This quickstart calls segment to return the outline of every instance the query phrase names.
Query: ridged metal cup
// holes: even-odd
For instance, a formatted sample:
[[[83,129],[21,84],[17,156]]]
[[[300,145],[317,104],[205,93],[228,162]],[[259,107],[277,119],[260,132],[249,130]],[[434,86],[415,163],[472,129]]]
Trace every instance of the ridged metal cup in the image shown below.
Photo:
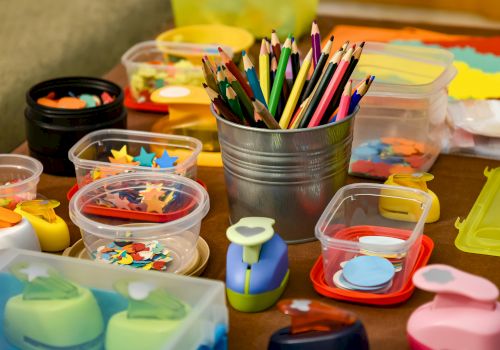
[[[276,219],[275,229],[287,243],[297,243],[315,240],[314,227],[324,209],[338,189],[344,185],[347,177],[352,141],[354,116],[358,110],[340,122],[308,129],[278,130],[262,129],[247,127],[230,122],[221,117],[212,109],[217,121],[218,135],[222,156],[230,213],[230,222],[235,223],[241,218],[249,216],[262,216]]]

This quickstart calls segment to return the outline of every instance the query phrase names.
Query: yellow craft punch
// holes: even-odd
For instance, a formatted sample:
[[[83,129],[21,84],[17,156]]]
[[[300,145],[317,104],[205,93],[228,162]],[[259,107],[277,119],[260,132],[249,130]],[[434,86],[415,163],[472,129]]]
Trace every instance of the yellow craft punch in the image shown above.
[[[218,140],[216,120],[210,110],[210,100],[202,87],[192,86],[177,86],[169,85],[156,90],[151,95],[151,101],[160,104],[168,104],[169,112],[168,116],[160,119],[153,126],[152,131],[155,132],[188,136],[195,137],[202,141],[203,147],[198,159],[198,164],[202,166],[217,167],[222,167],[222,160]],[[154,145],[150,146],[154,151]]]
[[[382,196],[379,202],[379,209],[382,215],[390,219],[405,221],[416,222],[420,217],[422,210],[417,203],[419,202],[418,193],[414,194],[416,202],[408,201],[409,194],[402,195],[401,191],[396,190],[389,190],[383,189]],[[434,180],[434,175],[427,173],[414,173],[412,174],[393,174],[386,180],[385,184],[399,186],[414,188],[422,191],[428,194],[432,197],[432,204],[425,222],[430,223],[438,221],[440,216],[440,204],[437,195],[427,187],[427,182]]]
[[[61,251],[69,247],[70,243],[70,236],[68,227],[65,221],[55,213],[54,209],[60,205],[60,202],[53,200],[32,200],[28,201],[24,201],[18,204],[15,210],[15,212],[27,219],[32,225],[39,240],[42,251],[51,252],[56,252]]]

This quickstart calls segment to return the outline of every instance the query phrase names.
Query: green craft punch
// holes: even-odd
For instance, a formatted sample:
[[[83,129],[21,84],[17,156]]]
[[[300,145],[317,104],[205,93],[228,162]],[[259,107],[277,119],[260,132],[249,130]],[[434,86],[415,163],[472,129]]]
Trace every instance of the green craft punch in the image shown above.
[[[63,278],[55,271],[44,265],[32,263],[22,263],[14,266],[11,271],[14,276],[26,284],[22,294],[10,298],[5,305],[4,324],[4,332],[7,339],[11,344],[22,350],[63,349],[76,349],[95,350],[102,349],[102,337],[104,330],[103,318],[97,302],[90,290],[79,286]]]
[[[188,314],[189,310],[188,305],[173,297],[165,291],[157,287],[153,284],[144,282],[130,282],[122,281],[115,284],[115,288],[118,292],[129,300],[128,309],[114,315],[109,321],[106,336],[106,350],[140,349],[157,350],[162,349]]]

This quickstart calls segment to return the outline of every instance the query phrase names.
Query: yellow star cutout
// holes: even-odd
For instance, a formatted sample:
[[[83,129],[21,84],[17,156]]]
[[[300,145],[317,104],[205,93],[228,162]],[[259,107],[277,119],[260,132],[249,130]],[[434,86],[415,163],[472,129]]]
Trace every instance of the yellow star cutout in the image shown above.
[[[147,211],[150,212],[163,213],[163,208],[165,205],[165,203],[157,198],[150,198],[149,200],[145,200],[144,202],[147,206]]]
[[[127,147],[125,144],[119,151],[113,150],[111,150],[111,152],[113,156],[116,160],[119,160],[121,158],[126,158],[127,162],[131,162],[133,161],[133,157],[127,154]]]
[[[119,164],[125,164],[133,166],[141,164],[138,162],[129,162],[126,157],[117,158],[109,157],[109,159],[110,163]]]

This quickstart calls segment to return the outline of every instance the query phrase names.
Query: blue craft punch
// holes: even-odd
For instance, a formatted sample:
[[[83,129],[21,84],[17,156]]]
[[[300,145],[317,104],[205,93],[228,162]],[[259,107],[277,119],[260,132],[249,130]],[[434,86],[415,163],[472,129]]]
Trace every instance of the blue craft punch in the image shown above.
[[[226,268],[226,289],[229,302],[236,310],[247,312],[257,312],[269,308],[279,299],[287,284],[289,275],[288,260],[288,249],[286,243],[273,230],[274,219],[259,217],[248,217],[242,219],[237,223],[229,227],[226,232],[228,239],[232,242],[228,248]]]

